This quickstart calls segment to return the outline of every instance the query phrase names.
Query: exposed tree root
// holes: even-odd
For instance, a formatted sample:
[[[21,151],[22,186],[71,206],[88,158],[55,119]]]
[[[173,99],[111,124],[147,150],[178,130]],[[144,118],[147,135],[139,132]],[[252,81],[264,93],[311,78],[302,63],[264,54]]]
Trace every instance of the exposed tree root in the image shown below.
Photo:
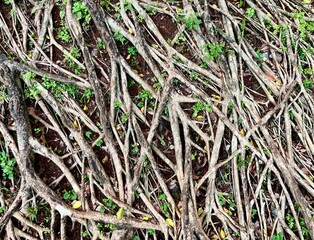
[[[206,0],[153,2],[145,0],[140,1],[46,0],[42,1],[10,0],[0,4],[0,162],[2,178],[0,184],[0,233],[3,239],[253,239],[314,239],[314,81],[314,17],[313,5],[307,1],[247,1]]]

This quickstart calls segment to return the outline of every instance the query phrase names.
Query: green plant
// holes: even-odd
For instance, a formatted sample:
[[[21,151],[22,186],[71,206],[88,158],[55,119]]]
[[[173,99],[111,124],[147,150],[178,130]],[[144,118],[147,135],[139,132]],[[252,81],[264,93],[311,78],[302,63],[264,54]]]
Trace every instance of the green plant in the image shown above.
[[[51,234],[51,229],[48,227],[44,227],[44,234]]]
[[[36,82],[33,83],[32,82],[30,86],[25,88],[24,91],[24,95],[25,93],[26,98],[33,99],[35,99],[36,96],[42,92],[38,89],[37,85],[38,87],[38,83]]]
[[[114,231],[116,229],[116,225],[111,223],[102,223],[98,222],[96,225],[97,229],[102,233],[104,233],[106,230],[106,228],[110,230],[110,231]]]
[[[62,40],[68,43],[72,41],[71,34],[70,36],[68,28],[65,24],[64,21],[61,21],[61,25],[58,29],[57,27],[57,37]]]
[[[37,219],[38,211],[40,210],[40,206],[36,205],[35,206],[29,207],[27,209],[27,215],[31,221],[36,221]]]
[[[246,14],[248,18],[250,18],[254,17],[255,13],[255,10],[252,8],[247,8],[246,10]]]
[[[303,237],[307,240],[311,239],[310,236],[309,231],[305,222],[304,218],[299,218],[299,222],[300,224]]]
[[[4,207],[0,207],[0,214],[4,213],[5,210]]]
[[[3,85],[4,86],[0,86],[0,103],[3,104],[4,102],[8,102],[8,95],[6,91],[6,87]]]
[[[6,5],[10,5],[11,4],[11,0],[4,0],[4,2]]]
[[[154,7],[150,6],[146,6],[145,8],[146,12],[150,15],[156,15],[157,13],[157,9]]]
[[[30,71],[26,72],[23,76],[23,78],[26,82],[27,81],[33,80],[36,76],[36,74]]]
[[[147,101],[153,99],[153,96],[151,92],[147,90],[143,89],[135,98],[140,100],[138,104],[137,103],[138,107],[143,107]]]
[[[257,210],[253,208],[251,211],[251,217],[253,220],[256,215],[257,214]]]
[[[101,139],[97,141],[95,145],[98,147],[101,147],[104,143],[105,142]]]
[[[119,207],[113,202],[112,198],[104,198],[102,201],[106,207],[108,207],[114,214],[117,209]]]
[[[213,61],[219,57],[219,55],[223,53],[223,51],[224,43],[217,44],[209,43],[204,46],[204,49],[207,54],[203,59],[203,61],[205,61],[209,60]]]
[[[85,134],[86,137],[90,139],[91,139],[91,136],[92,132],[90,131],[86,131]]]
[[[143,14],[139,14],[138,16],[139,20],[139,24],[140,23],[144,22],[145,18],[145,15]]]
[[[283,239],[284,236],[282,232],[281,232],[277,233],[277,234],[272,236],[271,240],[283,240],[284,238]]]
[[[294,229],[295,225],[295,220],[293,216],[292,215],[288,213],[285,218],[288,223],[288,225],[290,229]]]
[[[192,78],[195,80],[197,80],[199,76],[199,74],[197,72],[193,71],[191,71],[190,76]]]
[[[139,152],[139,148],[137,144],[132,144],[131,147],[131,153],[134,155],[138,153]]]
[[[81,100],[82,102],[84,98],[88,103],[90,100],[94,95],[94,93],[92,89],[86,88],[85,87]]]
[[[153,229],[148,229],[147,231],[148,235],[154,235],[155,234],[155,230]]]
[[[69,55],[65,54],[64,55],[64,56],[67,62],[69,67],[73,70],[76,75],[77,73],[77,75],[81,73],[81,69],[80,66],[75,63],[75,62]],[[80,53],[79,49],[78,49],[73,46],[71,46],[70,51],[70,55],[75,58],[79,58],[81,54]]]
[[[103,1],[99,4],[106,9],[109,9],[110,4],[110,0],[106,0],[104,1]]]
[[[125,37],[119,32],[118,31],[114,33],[114,39],[118,41],[123,45],[125,45],[126,41],[127,41]]]
[[[161,203],[160,204],[160,208],[166,217],[169,218],[170,216],[170,205],[166,199],[166,195],[164,194],[159,194],[158,199],[158,201],[159,199]]]
[[[233,103],[231,102],[232,101],[228,102],[228,111],[229,113],[232,112],[232,111],[234,107]]]
[[[116,100],[114,102],[114,107],[115,109],[119,109],[121,107],[122,103]]]
[[[219,193],[218,195],[218,199],[221,205],[222,206],[226,205],[227,201],[224,197],[223,194]]]
[[[240,153],[236,155],[237,162],[238,168],[248,167],[250,160],[250,156],[246,156],[245,159],[242,159],[241,155]]]
[[[141,240],[139,236],[138,235],[134,235],[132,240]]]
[[[90,236],[87,230],[84,230],[82,233],[82,237],[89,237]]]
[[[304,17],[305,13],[303,12],[297,12],[299,11],[295,12],[293,17],[299,22],[299,26],[301,26],[298,28],[300,32],[299,36],[304,40],[308,39],[307,38],[307,33],[312,34],[314,33],[314,24],[310,21],[305,20]]]
[[[34,132],[37,134],[39,134],[41,132],[41,128],[34,128]]]
[[[100,39],[98,39],[97,44],[97,48],[100,50],[104,50],[106,48],[106,44]]]
[[[311,91],[311,87],[312,89],[314,86],[314,82],[311,80],[307,78],[303,80],[303,85],[306,91],[310,92]]]
[[[63,92],[67,92],[71,97],[76,98],[77,95],[79,91],[77,87],[72,84],[70,84],[60,83],[44,76],[42,78],[43,82],[40,84],[48,90],[52,90],[51,91],[55,96],[56,98],[60,98]]]
[[[14,158],[10,158],[7,152],[2,151],[1,153],[0,151],[0,164],[2,172],[2,177],[3,175],[4,179],[8,179],[12,180],[13,178],[14,169],[16,164],[16,159]]]
[[[76,200],[78,196],[77,195],[76,193],[73,189],[69,191],[65,190],[63,190],[63,199],[66,200]]]
[[[129,46],[128,51],[129,54],[134,56],[137,55],[138,52],[136,48],[134,47],[130,47]]]
[[[193,115],[193,117],[197,117],[199,113],[200,112],[205,110],[210,113],[212,112],[212,107],[208,104],[204,104],[203,102],[199,101],[197,102],[196,102],[192,108],[193,112],[194,110]]]
[[[84,23],[87,24],[89,23],[91,19],[91,15],[89,14],[88,9],[85,4],[86,3],[80,2],[82,1],[78,1],[74,3],[72,8],[72,12],[76,15],[78,20],[84,20]]]
[[[123,114],[121,117],[121,121],[124,125],[128,120],[128,114]]]
[[[198,14],[191,14],[189,15],[185,18],[186,29],[187,28],[189,30],[197,30],[199,29],[199,25],[203,22],[198,18]]]

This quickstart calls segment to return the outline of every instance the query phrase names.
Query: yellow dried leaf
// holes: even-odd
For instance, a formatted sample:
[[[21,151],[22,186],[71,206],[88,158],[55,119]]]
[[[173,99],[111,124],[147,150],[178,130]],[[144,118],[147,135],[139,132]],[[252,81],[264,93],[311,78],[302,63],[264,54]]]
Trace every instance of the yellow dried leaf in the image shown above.
[[[158,49],[158,45],[154,44],[150,45],[153,47],[151,48]]]
[[[83,110],[86,111],[88,110],[88,107],[85,105],[84,104]]]
[[[199,207],[201,208],[198,208],[197,214],[200,215],[203,213],[203,208]]]
[[[211,239],[212,240],[216,240],[220,238],[216,235],[212,235],[214,236],[211,236],[210,240]]]
[[[81,207],[82,203],[81,201],[75,201],[72,206],[73,209],[77,209]]]
[[[172,219],[168,218],[167,217],[166,222],[169,226],[174,227],[174,223],[173,223]]]
[[[204,149],[206,152],[207,150],[207,146],[204,146],[203,150]]]
[[[77,128],[78,128],[78,124],[76,120],[73,121],[73,126]]]
[[[264,232],[264,236],[265,238],[269,235],[267,235],[267,230],[266,229],[262,232]]]
[[[281,86],[283,84],[279,81],[280,80],[276,81],[276,85]]]
[[[130,28],[129,27],[128,32],[131,34],[133,34],[133,30]]]
[[[219,103],[218,102],[214,102],[214,106],[218,106]]]
[[[105,164],[109,159],[110,158],[106,155],[102,160],[103,163]]]
[[[214,5],[213,3],[212,8],[217,9],[218,7],[215,3]]]
[[[179,13],[183,10],[181,8],[177,8],[176,11],[176,13]]]
[[[125,212],[124,208],[120,208],[117,213],[116,216],[117,214],[117,218],[118,220],[122,219],[125,213]]]
[[[128,54],[126,58],[128,61],[131,57],[130,53],[129,56]]]
[[[169,8],[167,7],[161,8],[164,10],[165,11]]]
[[[199,119],[203,119],[203,116],[199,115],[195,118]]]
[[[245,132],[243,128],[240,132],[241,135],[244,136],[245,136],[246,133]]]
[[[224,230],[221,229],[220,232],[220,236],[223,240],[224,239],[226,238],[226,234],[225,234]]]
[[[144,77],[144,74],[139,74],[140,77]]]
[[[119,130],[117,131],[121,130],[121,125],[119,124],[116,125],[116,130]]]
[[[149,217],[147,216],[143,216],[142,219],[144,221],[148,221],[149,219]]]
[[[142,113],[146,112],[145,111],[145,107],[142,107],[141,110]]]
[[[212,94],[212,97],[216,99],[220,99],[222,98],[218,95]]]
[[[310,181],[313,182],[313,178],[310,174],[309,176],[307,176]]]

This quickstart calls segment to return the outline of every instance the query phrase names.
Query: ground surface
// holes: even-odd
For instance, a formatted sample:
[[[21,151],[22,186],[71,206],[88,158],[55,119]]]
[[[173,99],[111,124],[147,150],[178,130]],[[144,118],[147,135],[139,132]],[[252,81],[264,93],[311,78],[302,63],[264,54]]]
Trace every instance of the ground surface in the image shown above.
[[[150,1],[34,0],[0,0],[0,227],[1,239],[265,239],[314,239],[314,94],[313,72],[314,64],[314,7],[310,0],[272,1],[181,0]]]

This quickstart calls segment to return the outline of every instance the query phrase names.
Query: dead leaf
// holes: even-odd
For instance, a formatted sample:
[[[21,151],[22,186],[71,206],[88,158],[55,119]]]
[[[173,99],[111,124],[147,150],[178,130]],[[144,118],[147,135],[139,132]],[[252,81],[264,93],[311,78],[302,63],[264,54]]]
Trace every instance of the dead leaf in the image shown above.
[[[105,164],[109,159],[110,158],[106,155],[102,160],[103,163]]]
[[[77,209],[81,207],[82,203],[81,201],[75,201],[72,206],[73,209]]]
[[[174,223],[173,223],[172,219],[168,218],[167,217],[166,222],[169,226],[174,227]]]
[[[76,120],[73,121],[73,126],[77,128],[78,128],[78,124]]]

